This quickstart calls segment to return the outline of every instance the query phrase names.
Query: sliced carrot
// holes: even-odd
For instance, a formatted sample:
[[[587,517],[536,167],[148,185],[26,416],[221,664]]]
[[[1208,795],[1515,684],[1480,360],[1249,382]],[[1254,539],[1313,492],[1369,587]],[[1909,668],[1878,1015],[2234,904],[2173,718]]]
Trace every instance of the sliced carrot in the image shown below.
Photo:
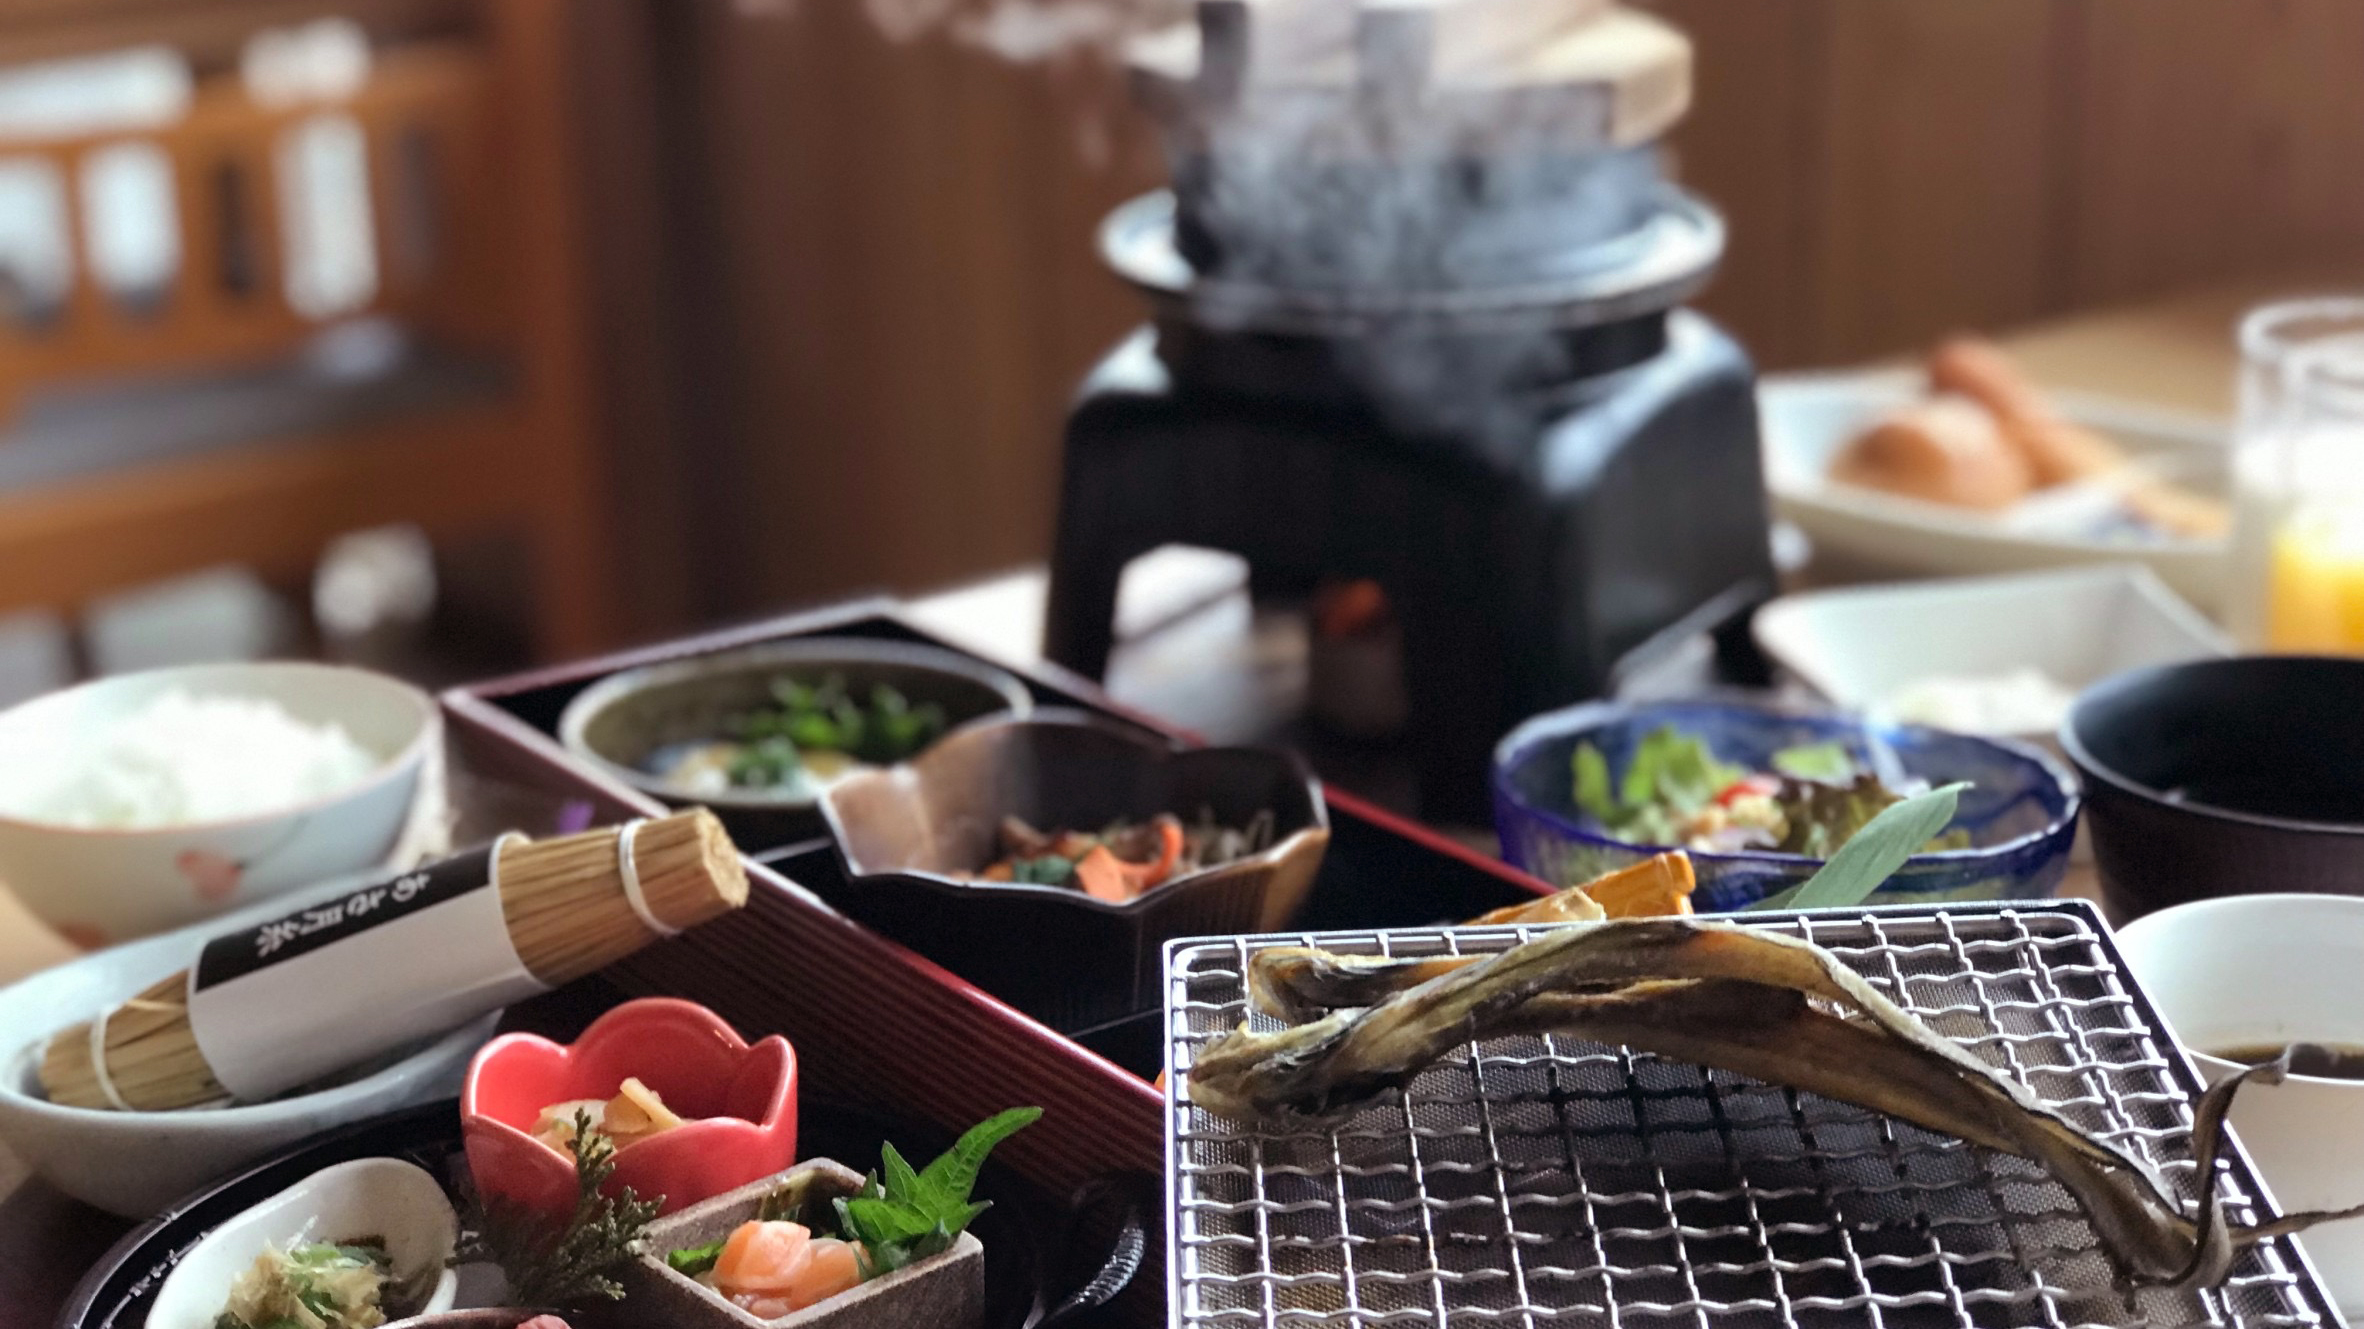
[[[1499,908],[1466,921],[1468,926],[1547,925],[1601,920],[1607,916],[1605,910],[1580,886],[1572,886],[1550,895]]]
[[[1121,903],[1131,899],[1137,892],[1122,863],[1106,846],[1096,846],[1074,864],[1075,879],[1089,896],[1114,903]]]
[[[1154,823],[1160,834],[1159,857],[1151,863],[1137,864],[1119,860],[1120,864],[1134,884],[1134,895],[1163,883],[1172,873],[1179,860],[1185,844],[1185,836],[1178,820],[1168,816],[1162,816]]]
[[[1682,851],[1658,855],[1557,894],[1498,909],[1470,920],[1469,925],[1542,925],[1590,920],[1692,914],[1690,896],[1697,886],[1692,864]]]

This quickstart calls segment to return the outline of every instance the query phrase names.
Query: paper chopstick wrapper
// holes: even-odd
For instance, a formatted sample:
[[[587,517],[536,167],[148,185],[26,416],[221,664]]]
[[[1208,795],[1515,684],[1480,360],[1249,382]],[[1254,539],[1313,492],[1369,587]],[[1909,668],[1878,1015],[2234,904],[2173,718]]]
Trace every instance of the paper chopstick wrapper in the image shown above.
[[[497,842],[208,943],[189,976],[188,1019],[197,1045],[218,1083],[236,1099],[259,1102],[334,1072],[362,1057],[446,1031],[506,1005],[551,990],[525,966],[502,918]],[[291,1036],[290,1023],[300,1023],[307,1036]]]
[[[74,1106],[160,1111],[228,1098],[261,1101],[566,983],[746,902],[747,880],[736,851],[710,811],[699,810],[541,842],[514,834],[416,870],[389,875],[342,895],[212,939],[190,970],[51,1040],[40,1069],[51,1099]]]

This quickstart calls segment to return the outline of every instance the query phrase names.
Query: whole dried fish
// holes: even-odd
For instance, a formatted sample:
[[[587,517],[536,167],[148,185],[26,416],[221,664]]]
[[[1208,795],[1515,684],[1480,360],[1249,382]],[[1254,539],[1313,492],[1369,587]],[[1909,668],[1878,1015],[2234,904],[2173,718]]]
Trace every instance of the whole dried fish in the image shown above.
[[[2041,1164],[2068,1188],[2110,1251],[2138,1279],[2184,1287],[2220,1284],[2239,1249],[2262,1239],[2363,1212],[2302,1214],[2247,1228],[2231,1225],[2212,1196],[2191,1216],[2149,1163],[2077,1127],[1964,1047],[1928,1029],[1828,952],[1801,940],[1726,923],[1672,917],[1574,924],[1491,956],[1372,959],[1287,947],[1257,954],[1247,979],[1257,1009],[1300,1024],[1263,1034],[1243,1028],[1199,1050],[1189,1077],[1192,1102],[1221,1115],[1249,1121],[1289,1114],[1333,1115],[1407,1084],[1436,1059],[1471,1040],[1518,1034],[1561,1034],[1639,1049],[1845,1101]],[[2195,1145],[2203,1177],[2212,1176],[2225,1110],[2241,1082],[2278,1079],[2284,1068],[2272,1062],[2222,1083],[2204,1097],[2196,1114]]]

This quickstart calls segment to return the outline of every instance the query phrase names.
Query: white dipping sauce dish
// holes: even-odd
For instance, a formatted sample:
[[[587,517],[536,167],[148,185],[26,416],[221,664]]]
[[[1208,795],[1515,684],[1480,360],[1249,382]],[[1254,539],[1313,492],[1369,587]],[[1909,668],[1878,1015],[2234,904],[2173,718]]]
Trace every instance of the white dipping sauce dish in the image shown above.
[[[2118,946],[2141,985],[2211,1084],[2238,1071],[2237,1063],[2200,1051],[2307,1042],[2364,1047],[2364,897],[2266,894],[2203,900],[2152,913],[2118,931]],[[2364,1081],[2292,1075],[2279,1085],[2251,1084],[2240,1092],[2229,1119],[2283,1211],[2340,1209],[2364,1203]],[[2344,1315],[2364,1323],[2364,1218],[2323,1225],[2298,1237]]]
[[[220,1225],[197,1242],[164,1279],[145,1329],[212,1329],[235,1283],[267,1248],[283,1252],[303,1243],[351,1241],[368,1235],[383,1242],[398,1281],[428,1290],[422,1315],[452,1308],[458,1277],[446,1264],[456,1249],[457,1221],[453,1206],[434,1177],[414,1164],[391,1158],[363,1158],[327,1168]]]

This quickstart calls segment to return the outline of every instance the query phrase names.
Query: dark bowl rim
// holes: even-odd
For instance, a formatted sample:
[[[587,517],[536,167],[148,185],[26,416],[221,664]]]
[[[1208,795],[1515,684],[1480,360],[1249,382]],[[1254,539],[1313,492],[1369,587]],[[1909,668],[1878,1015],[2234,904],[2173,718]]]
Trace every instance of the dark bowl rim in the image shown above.
[[[1286,861],[1310,838],[1326,844],[1332,830],[1321,783],[1301,754],[1291,749],[1259,746],[1188,746],[1078,707],[1038,707],[1026,716],[985,715],[954,727],[926,751],[932,751],[963,733],[996,728],[1055,728],[1092,731],[1126,742],[1160,764],[1215,756],[1232,758],[1244,755],[1273,763],[1304,789],[1310,813],[1308,822],[1279,839],[1266,850],[1172,879],[1123,903],[1112,903],[1069,888],[1021,883],[988,882],[919,868],[883,867],[867,872],[857,871],[834,794],[858,782],[890,777],[928,755],[925,751],[904,762],[859,774],[822,790],[816,803],[828,827],[831,848],[850,883],[909,881],[944,893],[975,897],[1050,901],[1122,918],[1146,911],[1150,903],[1178,888],[1252,865],[1267,866]]]
[[[845,666],[894,665],[932,671],[999,693],[1005,705],[962,722],[1005,717],[1023,718],[1035,711],[1032,693],[1017,675],[976,657],[929,643],[853,635],[778,639],[641,665],[596,678],[573,697],[561,713],[555,734],[568,752],[642,791],[658,797],[735,813],[798,812],[815,808],[820,795],[768,795],[730,791],[719,795],[696,794],[595,749],[583,734],[593,720],[608,709],[652,687],[776,664],[776,668],[827,668],[834,656]]]
[[[2170,674],[2212,669],[2247,669],[2259,662],[2309,662],[2364,671],[2364,659],[2327,655],[2281,654],[2239,656],[2172,662],[2126,670],[2095,683],[2079,694],[2055,736],[2063,751],[2085,777],[2153,807],[2270,830],[2342,837],[2364,836],[2364,822],[2322,822],[2253,813],[2202,801],[2169,799],[2165,792],[2131,778],[2095,757],[2079,735],[2080,720],[2093,705]]]
[[[1912,855],[1906,865],[1966,865],[2006,858],[2049,842],[2074,827],[2082,811],[2083,795],[2075,773],[2057,757],[2037,746],[2006,737],[1968,734],[1918,725],[1884,724],[1826,709],[1789,709],[1719,700],[1673,700],[1625,702],[1603,700],[1544,712],[1522,722],[1497,743],[1488,779],[1497,800],[1538,819],[1566,837],[1588,844],[1644,853],[1685,852],[1694,862],[1711,865],[1791,868],[1828,861],[1813,856],[1772,851],[1708,852],[1677,846],[1651,846],[1616,839],[1585,829],[1560,814],[1534,805],[1509,787],[1512,758],[1541,742],[1599,728],[1609,720],[1655,711],[1727,712],[1777,720],[1803,720],[1889,734],[1928,735],[1990,747],[2042,771],[2064,798],[2064,811],[2042,827],[1998,844]]]

